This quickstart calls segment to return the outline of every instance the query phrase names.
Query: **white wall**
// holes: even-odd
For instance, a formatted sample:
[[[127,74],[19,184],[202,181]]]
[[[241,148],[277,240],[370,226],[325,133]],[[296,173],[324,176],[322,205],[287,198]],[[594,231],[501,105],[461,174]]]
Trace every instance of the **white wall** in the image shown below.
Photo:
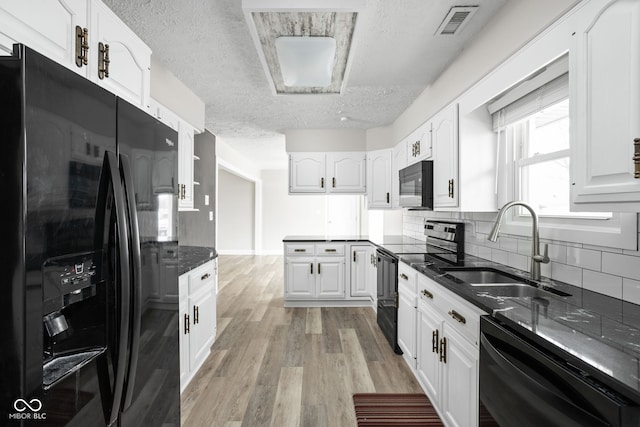
[[[265,170],[261,173],[263,209],[263,221],[262,248],[264,254],[282,254],[283,250],[282,238],[288,235],[324,235],[326,222],[325,207],[325,197],[313,195],[288,195],[288,170]]]
[[[341,151],[366,151],[367,147],[366,131],[361,129],[293,129],[295,130],[285,130],[286,146],[286,152],[312,152],[316,151],[320,152]]]
[[[151,55],[151,70],[150,85],[151,97],[181,117],[193,126],[200,132],[204,131],[205,127],[205,106],[203,101],[199,98],[186,86],[171,73]]]
[[[470,45],[466,47],[437,80],[425,89],[421,94],[396,120],[393,125],[393,140],[398,142],[479,80],[567,11],[570,7],[579,2],[575,0],[510,0],[492,19]]]
[[[366,131],[366,142],[367,150],[370,151],[381,149],[390,148],[396,145],[397,141],[394,140],[393,129],[390,125],[385,127],[380,127],[368,129]]]
[[[217,251],[222,254],[254,254],[255,219],[255,183],[220,168],[218,175],[218,220]]]

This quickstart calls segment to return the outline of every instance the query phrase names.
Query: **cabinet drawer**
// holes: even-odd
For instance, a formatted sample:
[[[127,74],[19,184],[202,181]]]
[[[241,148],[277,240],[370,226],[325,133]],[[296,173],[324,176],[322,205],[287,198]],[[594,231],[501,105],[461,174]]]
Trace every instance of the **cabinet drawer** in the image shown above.
[[[207,262],[207,263],[189,272],[189,293],[192,294],[207,286],[214,287],[215,270],[213,262]]]
[[[315,245],[308,243],[303,243],[299,244],[286,244],[286,255],[315,255]]]
[[[475,346],[478,346],[480,311],[468,303],[424,275],[418,274],[418,296],[425,306],[441,315],[445,320],[448,325],[457,331],[466,339]]]
[[[414,293],[418,292],[417,291],[417,280],[418,272],[414,269],[408,265],[402,262],[398,262],[398,282],[399,286],[404,285],[408,291],[409,290]]]
[[[326,244],[316,244],[316,255],[320,256],[325,255],[345,255],[345,244],[332,244],[328,243]]]

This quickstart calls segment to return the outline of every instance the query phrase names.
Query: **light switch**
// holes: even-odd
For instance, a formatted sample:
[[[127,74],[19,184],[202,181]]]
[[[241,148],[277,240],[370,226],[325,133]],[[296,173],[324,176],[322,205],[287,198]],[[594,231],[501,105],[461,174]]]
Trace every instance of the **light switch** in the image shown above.
[[[213,212],[211,211],[209,211],[209,220],[212,221],[213,221]]]
[[[205,199],[204,203],[206,207],[207,206],[209,205],[209,195],[205,195]]]

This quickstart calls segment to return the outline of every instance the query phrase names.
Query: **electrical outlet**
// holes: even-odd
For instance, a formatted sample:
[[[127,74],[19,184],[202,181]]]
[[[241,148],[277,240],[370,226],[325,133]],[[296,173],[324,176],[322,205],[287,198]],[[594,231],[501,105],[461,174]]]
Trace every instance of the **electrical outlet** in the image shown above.
[[[209,205],[209,195],[205,195],[205,199],[204,203],[206,207],[207,206]]]
[[[212,221],[213,221],[213,212],[211,211],[209,211],[209,220]]]

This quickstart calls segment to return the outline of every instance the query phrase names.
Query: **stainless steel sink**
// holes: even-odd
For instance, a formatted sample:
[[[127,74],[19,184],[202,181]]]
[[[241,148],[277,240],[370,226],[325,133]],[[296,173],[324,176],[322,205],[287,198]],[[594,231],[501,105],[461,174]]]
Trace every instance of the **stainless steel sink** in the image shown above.
[[[440,269],[446,272],[446,276],[453,279],[458,282],[475,287],[480,287],[489,294],[501,297],[533,297],[543,295],[541,292],[549,292],[561,296],[572,296],[560,290],[542,285],[530,280],[490,267],[449,267]]]
[[[513,284],[525,284],[525,279],[491,268],[446,268],[442,270],[447,272],[448,275],[453,277],[472,286],[506,285]]]

